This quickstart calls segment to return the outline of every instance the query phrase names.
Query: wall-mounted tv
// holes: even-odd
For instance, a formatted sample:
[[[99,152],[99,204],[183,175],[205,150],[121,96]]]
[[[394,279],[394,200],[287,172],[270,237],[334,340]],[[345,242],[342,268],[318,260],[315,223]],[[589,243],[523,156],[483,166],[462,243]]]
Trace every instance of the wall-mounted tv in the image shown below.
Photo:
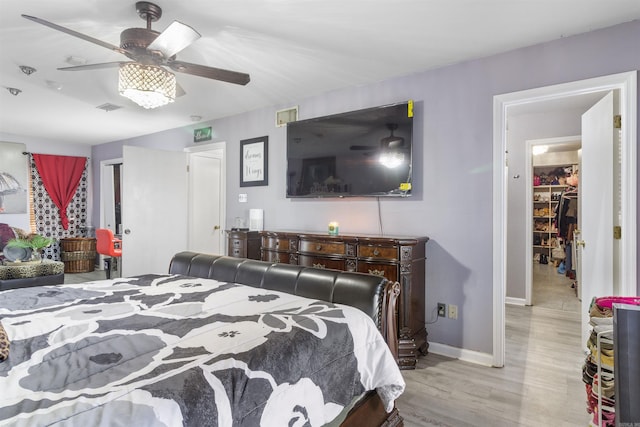
[[[383,106],[287,123],[287,198],[382,196],[405,197],[411,194],[413,116],[411,101]]]

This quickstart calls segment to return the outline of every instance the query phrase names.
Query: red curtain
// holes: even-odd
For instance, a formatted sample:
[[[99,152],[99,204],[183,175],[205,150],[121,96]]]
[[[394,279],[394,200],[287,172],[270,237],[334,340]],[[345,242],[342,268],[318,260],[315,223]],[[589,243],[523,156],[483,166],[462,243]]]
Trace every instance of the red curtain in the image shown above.
[[[67,207],[75,194],[84,170],[86,163],[86,157],[77,157],[37,154],[33,154],[34,161],[41,177],[45,188],[47,192],[59,210],[62,225],[65,230],[68,229]]]

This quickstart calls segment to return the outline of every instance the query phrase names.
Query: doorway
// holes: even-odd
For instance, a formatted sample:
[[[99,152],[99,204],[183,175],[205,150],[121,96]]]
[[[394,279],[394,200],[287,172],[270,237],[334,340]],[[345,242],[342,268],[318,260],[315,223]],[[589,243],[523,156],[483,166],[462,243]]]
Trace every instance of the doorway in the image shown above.
[[[574,185],[580,170],[581,135],[574,136],[526,140],[525,163],[527,168],[525,179],[526,193],[525,197],[527,208],[523,229],[533,231],[526,234],[525,245],[525,293],[524,306],[536,305],[563,310],[579,311],[579,287],[575,275],[575,258],[573,248],[573,231],[579,228],[579,213],[577,206],[580,187]]]
[[[102,162],[106,171],[114,162],[126,165],[122,172],[122,231],[123,245],[122,276],[152,273],[165,272],[172,256],[179,251],[196,250],[217,254],[224,254],[224,236],[222,228],[225,222],[226,172],[226,144],[222,142],[186,149],[182,151],[169,151],[129,146],[123,146],[123,158]],[[189,246],[193,240],[188,234],[197,234],[198,230],[190,225],[194,211],[199,214],[198,218],[210,219],[213,224],[204,231],[215,230],[212,235],[205,236],[211,245],[207,248]],[[103,173],[101,181],[101,207],[110,203],[108,173]],[[193,173],[186,174],[189,166],[193,167]],[[105,219],[101,210],[101,224],[105,224]]]
[[[507,125],[510,114],[516,107],[531,105],[543,106],[545,102],[561,102],[574,99],[582,95],[618,91],[619,97],[620,113],[623,118],[620,136],[621,158],[621,227],[625,231],[625,239],[621,241],[620,280],[621,286],[618,290],[620,294],[635,295],[636,273],[637,234],[636,213],[637,186],[636,175],[636,130],[637,106],[636,71],[507,94],[494,96],[494,164],[493,248],[494,282],[493,303],[493,365],[497,367],[504,366],[505,354],[505,302],[506,296],[508,223],[507,218],[508,159],[507,148],[508,133]]]
[[[123,167],[122,158],[108,160],[100,162],[100,190],[101,198],[100,203],[99,228],[105,228],[109,229],[115,234],[121,234],[122,214],[121,209],[122,191],[122,179]],[[98,268],[103,269],[105,265],[104,262],[105,256],[100,254],[98,257]]]
[[[226,145],[224,142],[220,142],[192,148],[186,150],[188,154],[189,188],[188,202],[189,206],[188,213],[188,250],[220,255],[226,254],[224,227],[226,220]]]

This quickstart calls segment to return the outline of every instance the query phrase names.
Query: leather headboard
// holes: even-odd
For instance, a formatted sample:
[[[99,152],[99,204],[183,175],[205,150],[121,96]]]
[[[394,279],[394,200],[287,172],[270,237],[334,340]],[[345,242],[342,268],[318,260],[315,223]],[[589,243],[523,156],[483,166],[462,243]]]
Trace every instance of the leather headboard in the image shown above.
[[[281,264],[233,257],[204,254],[186,251],[176,254],[170,262],[169,274],[179,274],[241,284],[284,292],[304,297],[353,306],[361,310],[371,317],[381,330],[384,290],[388,280],[383,277],[360,273],[321,269],[285,264]]]

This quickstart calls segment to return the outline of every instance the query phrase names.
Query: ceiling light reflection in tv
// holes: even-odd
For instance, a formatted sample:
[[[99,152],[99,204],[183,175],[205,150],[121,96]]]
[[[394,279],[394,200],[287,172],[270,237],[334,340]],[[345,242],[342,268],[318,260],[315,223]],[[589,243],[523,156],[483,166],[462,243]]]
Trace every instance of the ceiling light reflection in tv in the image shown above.
[[[354,197],[380,196],[405,197],[411,196],[412,148],[413,120],[412,101],[383,106],[287,123],[287,198]]]

